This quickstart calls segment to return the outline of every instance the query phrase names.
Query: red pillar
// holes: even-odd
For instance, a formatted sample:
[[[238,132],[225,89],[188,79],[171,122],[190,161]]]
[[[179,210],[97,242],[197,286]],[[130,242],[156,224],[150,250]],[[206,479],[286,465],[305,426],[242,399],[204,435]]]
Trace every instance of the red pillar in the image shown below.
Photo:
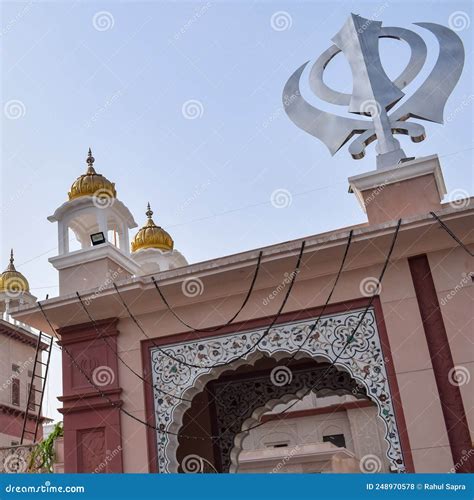
[[[63,408],[58,410],[64,415],[64,439],[65,473],[77,472],[114,473],[123,472],[122,459],[120,412],[119,408],[121,404],[117,357],[115,353],[117,349],[117,319],[97,321],[95,326],[90,323],[66,327],[59,330],[61,337],[63,369],[63,396],[58,399],[63,402]],[[81,372],[81,370],[100,388],[101,395]],[[81,369],[80,371],[65,350],[69,352]],[[110,346],[100,337],[105,337]]]
[[[410,269],[424,329],[439,395],[451,450],[456,472],[473,472],[473,459],[472,454],[468,453],[471,448],[471,443],[469,430],[461,394],[458,386],[450,382],[454,364],[447,335],[439,305],[438,299],[427,256],[419,255],[408,259]]]

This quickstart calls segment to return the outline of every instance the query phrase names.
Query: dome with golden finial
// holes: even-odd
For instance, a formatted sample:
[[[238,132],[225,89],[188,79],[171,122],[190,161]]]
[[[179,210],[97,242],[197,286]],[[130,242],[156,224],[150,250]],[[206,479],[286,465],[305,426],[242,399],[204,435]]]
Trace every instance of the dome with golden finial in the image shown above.
[[[18,295],[23,292],[29,292],[29,284],[27,280],[24,275],[16,270],[14,263],[13,248],[11,251],[9,264],[4,272],[0,274],[0,292],[4,292],[7,294]]]
[[[93,166],[95,159],[92,155],[91,149],[89,148],[87,160],[88,168],[86,173],[77,178],[72,185],[68,195],[70,200],[72,200],[84,196],[95,196],[99,198],[116,198],[117,192],[116,194],[115,184],[102,175],[96,172]]]
[[[173,250],[174,244],[172,237],[162,228],[156,225],[152,218],[153,212],[150,207],[148,202],[146,216],[147,214],[148,219],[147,223],[138,231],[131,244],[132,253],[142,249],[153,248],[159,249],[165,251],[169,251]]]

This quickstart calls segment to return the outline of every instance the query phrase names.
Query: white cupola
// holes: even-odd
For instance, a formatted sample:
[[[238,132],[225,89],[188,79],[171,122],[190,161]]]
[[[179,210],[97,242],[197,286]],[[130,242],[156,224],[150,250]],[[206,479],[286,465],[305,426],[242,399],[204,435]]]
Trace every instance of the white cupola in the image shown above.
[[[87,160],[87,172],[76,179],[72,185],[68,194],[68,200],[59,207],[47,220],[58,223],[58,255],[48,260],[59,272],[59,283],[60,295],[97,287],[110,285],[116,280],[137,274],[139,268],[130,257],[129,238],[128,230],[137,226],[130,211],[117,197],[115,184],[102,175],[96,172],[93,165],[95,160],[89,148]],[[71,250],[71,238],[76,238],[80,249]]]

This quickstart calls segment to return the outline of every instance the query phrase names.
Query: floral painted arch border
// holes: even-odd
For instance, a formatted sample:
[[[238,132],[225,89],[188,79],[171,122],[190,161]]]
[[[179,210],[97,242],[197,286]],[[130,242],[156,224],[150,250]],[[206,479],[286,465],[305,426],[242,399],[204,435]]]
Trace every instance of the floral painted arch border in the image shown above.
[[[405,470],[399,434],[374,309],[370,307],[351,342],[347,344],[347,340],[359,322],[365,310],[353,310],[348,312],[323,316],[307,341],[305,339],[317,317],[304,320],[288,322],[274,326],[265,338],[244,358],[238,358],[260,339],[266,327],[214,337],[186,341],[162,347],[171,356],[191,364],[208,366],[219,363],[233,363],[219,368],[194,368],[178,363],[155,347],[150,350],[153,384],[163,392],[155,389],[153,394],[156,425],[159,429],[170,433],[156,432],[159,472],[177,472],[179,465],[176,458],[178,439],[173,433],[179,433],[184,414],[191,404],[190,400],[201,391],[208,382],[217,378],[224,371],[246,364],[252,364],[263,355],[284,358],[298,351],[298,357],[307,357],[333,362],[335,367],[349,372],[352,377],[366,389],[368,395],[377,404],[379,416],[385,424],[385,440],[388,445],[386,454],[394,468],[400,471]]]

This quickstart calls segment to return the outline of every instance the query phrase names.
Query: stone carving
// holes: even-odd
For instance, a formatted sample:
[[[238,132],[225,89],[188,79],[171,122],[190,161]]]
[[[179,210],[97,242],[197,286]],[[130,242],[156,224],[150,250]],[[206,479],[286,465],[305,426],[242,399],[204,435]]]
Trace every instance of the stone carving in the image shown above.
[[[204,364],[203,368],[193,368],[179,363],[155,348],[150,351],[154,385],[164,391],[189,400],[204,388],[206,383],[217,378],[223,371],[253,362],[264,354],[278,359],[298,352],[297,357],[306,357],[333,362],[335,367],[347,372],[366,392],[377,405],[379,415],[385,425],[385,439],[388,443],[387,456],[392,465],[402,471],[404,466],[396,420],[375,318],[374,310],[370,309],[365,316],[353,339],[347,342],[365,311],[357,310],[322,317],[307,341],[305,339],[314,323],[315,319],[280,324],[272,328],[267,336],[252,351],[251,349],[265,332],[265,328],[202,339],[191,340],[166,346],[164,350],[174,357],[192,364]],[[185,411],[190,407],[190,402],[176,399],[155,390],[154,399],[156,424],[158,428],[157,437],[158,464],[160,472],[174,472],[178,470],[176,455],[178,444],[177,436],[159,431],[179,432]],[[233,363],[229,366],[212,369],[205,366],[225,362]],[[246,350],[251,350],[244,359],[239,358]]]
[[[95,430],[80,431],[79,446],[80,472],[87,473],[93,473],[97,470],[101,470],[103,472],[101,465],[105,459],[105,434],[104,429],[93,429]]]

